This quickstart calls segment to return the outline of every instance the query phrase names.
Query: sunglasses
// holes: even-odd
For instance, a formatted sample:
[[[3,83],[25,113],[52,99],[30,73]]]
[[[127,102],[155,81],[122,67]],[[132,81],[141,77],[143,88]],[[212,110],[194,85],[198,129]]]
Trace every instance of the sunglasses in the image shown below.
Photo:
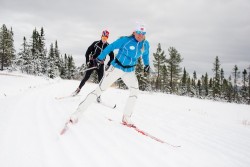
[[[138,35],[139,34],[145,35],[147,33],[143,31],[137,31],[139,30],[135,31]]]
[[[107,40],[108,38],[109,37],[103,36],[102,35],[102,40]]]

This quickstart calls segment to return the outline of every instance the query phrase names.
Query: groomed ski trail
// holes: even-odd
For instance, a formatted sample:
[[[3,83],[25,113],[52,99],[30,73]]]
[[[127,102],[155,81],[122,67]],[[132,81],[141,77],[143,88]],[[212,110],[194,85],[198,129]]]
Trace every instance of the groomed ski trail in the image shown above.
[[[76,167],[85,166],[97,167],[102,166],[108,166],[112,167],[139,166],[149,167],[154,166],[171,166],[175,167],[190,166],[194,167],[207,166],[237,166],[246,167],[250,164],[249,152],[250,144],[249,140],[250,134],[248,125],[241,122],[250,121],[249,106],[233,104],[229,104],[163,94],[150,94],[146,92],[140,92],[132,120],[138,127],[153,135],[166,140],[170,143],[182,145],[180,149],[175,149],[136,133],[132,129],[111,123],[106,118],[121,121],[123,108],[129,94],[128,90],[122,90],[111,88],[102,95],[102,99],[108,99],[117,104],[118,107],[114,110],[95,103],[86,110],[77,124],[72,126],[65,135],[60,137],[59,133],[65,122],[76,109],[79,104],[87,94],[96,88],[96,84],[87,83],[81,91],[81,96],[57,101],[54,97],[59,97],[74,91],[80,81],[55,80],[49,81],[27,76],[20,77],[1,75],[0,82],[1,87],[0,102],[0,166],[23,167],[51,167],[58,166],[65,167],[72,166]]]

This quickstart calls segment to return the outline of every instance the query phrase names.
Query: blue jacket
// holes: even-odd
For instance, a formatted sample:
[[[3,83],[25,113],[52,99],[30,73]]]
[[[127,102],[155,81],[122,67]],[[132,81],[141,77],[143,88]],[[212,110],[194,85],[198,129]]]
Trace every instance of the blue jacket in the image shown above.
[[[107,54],[116,49],[119,49],[118,53],[114,60],[111,63],[113,66],[122,70],[125,72],[129,72],[134,71],[139,57],[142,56],[143,61],[144,65],[149,65],[149,42],[146,40],[139,42],[133,37],[135,36],[130,36],[126,37],[122,37],[117,40],[106,47],[97,58],[100,60],[104,60]]]

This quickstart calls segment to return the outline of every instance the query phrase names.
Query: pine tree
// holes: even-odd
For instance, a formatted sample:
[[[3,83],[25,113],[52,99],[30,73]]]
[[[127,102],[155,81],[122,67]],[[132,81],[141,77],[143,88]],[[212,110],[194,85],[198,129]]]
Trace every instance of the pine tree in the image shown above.
[[[53,78],[56,77],[61,76],[63,78],[67,78],[71,79],[71,77],[69,77],[69,59],[70,59],[65,53],[64,61],[61,57],[60,59],[60,53],[58,48],[57,41],[55,43],[55,48],[53,44],[51,44],[50,50],[48,58],[49,62],[49,70],[50,68],[49,74],[50,72],[49,76],[53,76]]]
[[[168,73],[167,66],[164,64],[162,68],[162,73],[161,71],[162,74],[162,78],[161,76],[162,85],[161,83],[162,87],[161,90],[164,92],[169,92],[170,89],[168,83]]]
[[[197,77],[196,71],[194,71],[193,74],[192,84],[192,88],[191,88],[194,94],[198,94],[198,90],[199,91],[196,87],[196,83]]]
[[[250,104],[250,66],[249,64],[248,71],[248,104]]]
[[[145,90],[147,91],[151,90],[149,80],[149,76],[148,74],[144,74],[143,70],[144,72],[144,70],[142,62],[142,60],[140,57],[138,60],[138,65],[137,63],[135,72],[138,80],[139,88],[140,90],[145,91]]]
[[[242,81],[243,85],[241,89],[241,94],[244,101],[247,101],[247,84],[248,80],[247,75],[247,71],[245,68],[242,73]]]
[[[221,93],[220,90],[220,62],[218,56],[216,56],[214,64],[213,73],[214,71],[213,86],[213,97],[216,98],[214,97],[219,97]]]
[[[63,65],[62,67],[60,76],[64,79],[66,79],[68,75],[68,59],[67,54],[64,54]]]
[[[31,43],[30,41],[32,60],[33,70],[33,74],[37,75],[41,75],[42,68],[41,65],[41,61],[39,53],[40,46],[39,43],[39,34],[36,29],[34,29],[31,38]]]
[[[52,79],[56,77],[56,71],[57,69],[55,65],[55,56],[53,44],[51,44],[50,47],[48,58],[49,63],[48,68],[48,77],[52,78]]]
[[[238,92],[238,88],[237,83],[240,76],[240,73],[237,65],[235,65],[233,69],[233,72],[232,72],[234,79],[234,90],[233,88],[234,92],[233,90],[234,94],[234,99],[237,103],[239,101]]]
[[[185,66],[183,72],[183,73],[181,81],[181,90],[180,90],[182,95],[186,94],[187,92],[187,85],[188,73],[186,71]]]
[[[31,38],[30,43],[31,56],[32,62],[31,61],[33,68],[33,74],[38,75],[42,75],[46,73],[49,65],[47,64],[49,63],[46,56],[47,52],[46,48],[45,47],[45,36],[43,28],[41,28],[41,30],[40,35],[36,28],[33,31]]]
[[[205,96],[208,96],[209,94],[209,80],[208,75],[206,72],[204,79],[203,87],[204,87],[205,92]]]
[[[231,76],[229,76],[226,89],[226,99],[228,102],[232,102],[233,94],[233,88]]]
[[[55,54],[54,52],[55,56],[55,64],[59,70],[59,72],[61,68],[60,59],[60,52],[58,48],[58,44],[56,40],[55,42],[55,46],[54,50]]]
[[[18,54],[19,58],[18,56],[17,64],[21,69],[22,72],[26,72],[27,74],[31,74],[32,70],[31,61],[31,51],[27,42],[26,37],[23,38],[22,48],[21,48],[19,53]]]
[[[191,80],[189,76],[187,79],[187,95],[192,96],[193,94],[191,90]]]
[[[219,84],[222,85],[223,84],[224,76],[224,71],[221,67],[220,74],[220,79],[221,83]]]
[[[12,28],[11,29],[9,32],[9,50],[8,48],[9,53],[8,51],[10,59],[9,61],[9,65],[13,65],[13,63],[16,57],[15,56],[14,40],[14,34]]]
[[[211,77],[209,80],[208,93],[208,97],[209,97],[213,96],[214,98],[214,92],[213,94],[214,90],[213,92],[214,84],[213,80]]]
[[[58,44],[56,40],[55,42],[55,43],[54,47],[55,45],[54,50],[54,57],[55,63],[54,61],[55,65],[54,63],[55,69],[55,74],[56,76],[60,76],[61,67],[60,60],[60,52],[58,48]]]
[[[171,47],[168,49],[170,58],[168,59],[167,60],[167,68],[169,75],[169,84],[171,89],[171,93],[175,92],[176,90],[177,85],[179,80],[180,80],[181,72],[182,68],[181,70],[180,64],[183,60],[178,52],[174,47]]]
[[[227,100],[226,96],[227,97],[228,82],[226,79],[224,79],[220,82],[222,82],[221,85],[221,94],[220,98],[224,100]]]
[[[3,70],[4,67],[7,67],[11,65],[13,60],[15,57],[14,41],[13,37],[14,35],[12,29],[10,30],[9,31],[4,23],[0,30],[0,70]]]
[[[157,48],[156,53],[153,53],[153,57],[154,57],[153,61],[153,65],[155,69],[156,73],[157,71],[156,82],[156,87],[155,85],[156,90],[160,90],[161,89],[162,81],[161,83],[162,79],[162,71],[164,66],[166,62],[166,57],[164,52],[161,48],[161,44],[159,43]]]
[[[74,79],[75,73],[76,73],[76,69],[73,57],[72,56],[68,56],[68,65],[67,66],[68,70],[68,74],[67,78],[70,79]]]
[[[40,34],[38,37],[38,49],[39,53],[38,51],[40,61],[41,63],[41,72],[42,74],[46,74],[48,65],[48,61],[46,55],[47,55],[47,51],[45,45],[45,35],[43,27],[42,29],[41,27]]]
[[[193,82],[194,87],[196,85],[197,75],[195,70],[193,73],[194,84]]]
[[[198,93],[198,97],[201,98],[202,94],[202,89],[201,80],[199,79],[197,83]]]

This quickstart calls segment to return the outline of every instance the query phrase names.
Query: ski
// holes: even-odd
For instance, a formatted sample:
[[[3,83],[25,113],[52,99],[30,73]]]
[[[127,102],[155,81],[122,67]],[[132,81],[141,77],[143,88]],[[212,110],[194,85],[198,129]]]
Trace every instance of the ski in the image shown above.
[[[66,122],[63,129],[61,130],[60,135],[62,135],[66,133],[66,132],[69,128],[68,124],[71,122]]]
[[[97,101],[97,103],[106,107],[113,109],[114,109],[118,106],[115,104],[111,104],[101,101]],[[59,97],[55,97],[56,100],[60,100],[69,98],[78,96],[80,95],[76,95],[73,94],[69,95]]]
[[[55,97],[56,100],[67,99],[65,98],[75,97],[71,95],[66,95],[68,96]]]
[[[62,135],[66,133],[69,129],[70,125],[75,124],[70,120],[66,122],[63,128],[60,132],[60,135]],[[77,123],[76,121],[75,123]]]
[[[169,145],[170,146],[175,148],[182,147],[179,145],[174,145],[167,142],[158,138],[143,130],[134,125],[129,125],[121,122],[120,124],[126,127],[133,129],[140,134],[142,134],[142,135],[150,138],[158,142]],[[109,121],[113,122],[115,121],[109,118],[108,119]]]
[[[109,104],[105,102],[101,101],[102,102],[96,102],[99,104],[104,106],[108,108],[114,109],[118,106],[115,104]],[[69,98],[78,96],[80,95],[74,95],[76,96],[70,95],[66,96],[58,97],[55,97],[56,100],[60,100]]]
[[[76,96],[73,92],[72,94],[64,96],[59,97],[55,97],[56,100],[60,100],[73,97],[80,96],[79,94],[76,94]]]

